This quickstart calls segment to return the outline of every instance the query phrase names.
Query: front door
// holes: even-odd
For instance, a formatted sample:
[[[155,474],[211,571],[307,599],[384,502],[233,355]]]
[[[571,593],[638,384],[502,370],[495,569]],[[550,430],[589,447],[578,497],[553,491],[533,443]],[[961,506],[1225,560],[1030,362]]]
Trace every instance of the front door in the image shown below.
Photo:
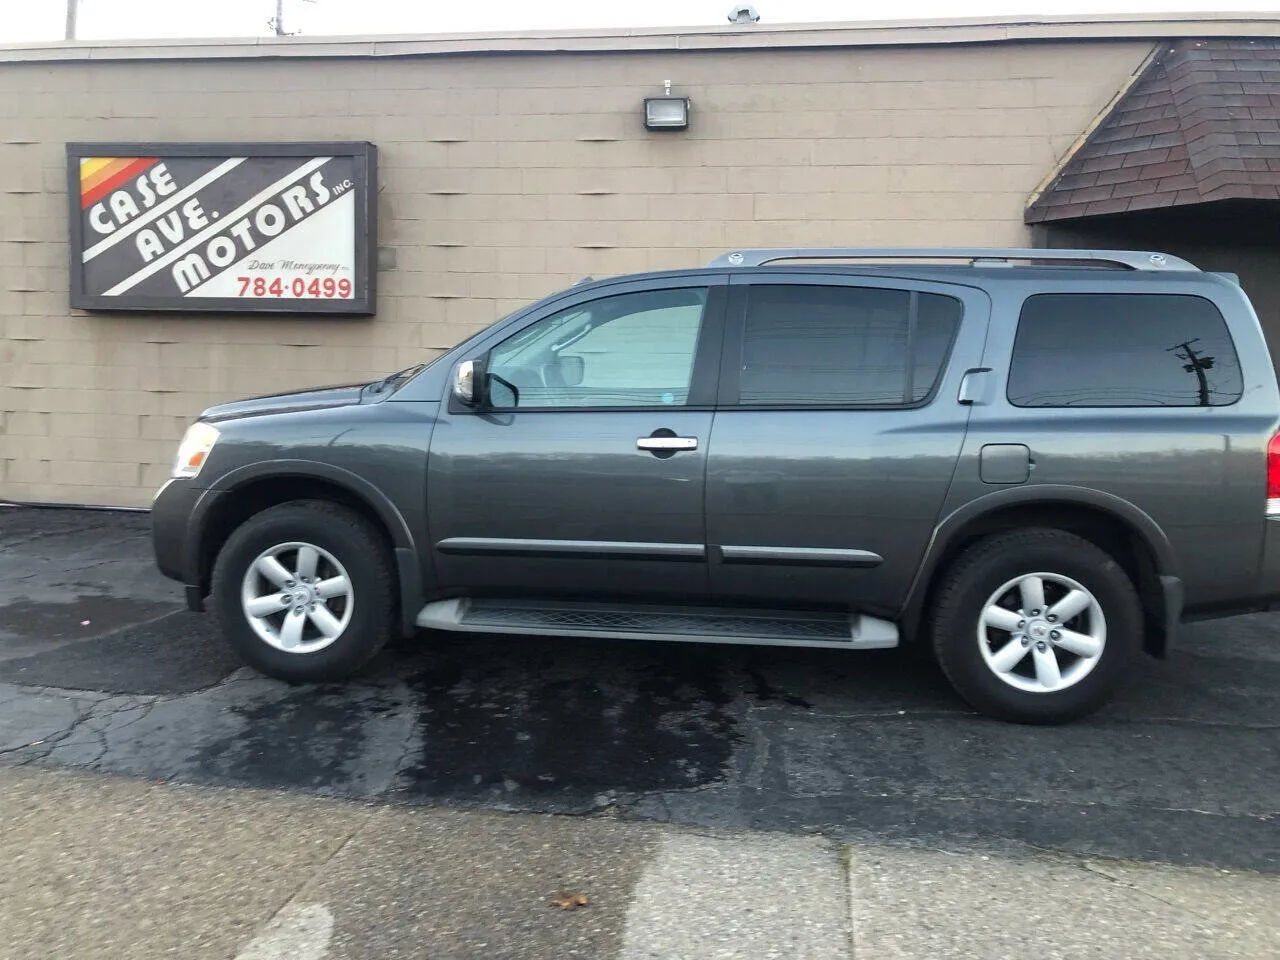
[[[985,294],[973,288],[901,279],[814,274],[788,276],[785,285],[764,274],[734,277],[727,318],[719,403],[711,435],[707,498],[711,588],[717,600],[777,606],[826,606],[885,616],[896,614],[936,524],[964,438],[969,408],[956,401],[964,371],[980,363],[989,308]]]
[[[639,600],[704,600],[707,589],[704,500],[707,447],[710,433],[726,287],[724,278],[621,284],[564,306],[563,300],[515,331],[503,331],[476,348],[489,384],[487,404],[471,410],[446,397],[430,450],[427,494],[437,585],[440,591],[482,595]]]

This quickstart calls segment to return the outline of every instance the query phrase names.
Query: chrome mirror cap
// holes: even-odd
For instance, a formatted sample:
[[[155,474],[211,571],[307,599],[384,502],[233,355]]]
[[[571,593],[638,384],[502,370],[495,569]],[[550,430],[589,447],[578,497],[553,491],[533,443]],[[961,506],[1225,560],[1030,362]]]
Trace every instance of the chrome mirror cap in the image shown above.
[[[479,401],[479,391],[480,375],[477,362],[473,360],[467,360],[459,363],[455,369],[453,381],[453,396],[460,402],[469,406],[476,406]]]

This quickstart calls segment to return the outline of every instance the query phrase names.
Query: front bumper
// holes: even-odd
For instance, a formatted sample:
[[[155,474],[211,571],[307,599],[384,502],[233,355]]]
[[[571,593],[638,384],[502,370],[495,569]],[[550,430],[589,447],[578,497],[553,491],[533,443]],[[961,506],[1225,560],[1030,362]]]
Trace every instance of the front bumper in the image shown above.
[[[184,584],[188,609],[195,611],[203,611],[203,589],[201,583],[196,528],[193,522],[197,503],[205,491],[195,487],[189,479],[178,478],[167,481],[154,496],[151,509],[152,546],[158,568],[163,575]]]

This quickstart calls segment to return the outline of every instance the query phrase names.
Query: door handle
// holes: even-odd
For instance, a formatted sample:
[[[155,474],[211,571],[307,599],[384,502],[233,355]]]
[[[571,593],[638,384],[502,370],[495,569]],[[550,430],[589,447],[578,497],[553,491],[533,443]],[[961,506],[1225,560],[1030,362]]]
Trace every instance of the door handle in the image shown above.
[[[988,377],[993,372],[992,368],[971,368],[964,373],[957,396],[957,402],[962,405],[971,406],[984,403]]]
[[[636,439],[637,449],[649,451],[664,452],[670,453],[679,451],[694,450],[698,449],[698,441],[696,437],[671,436],[649,436]]]

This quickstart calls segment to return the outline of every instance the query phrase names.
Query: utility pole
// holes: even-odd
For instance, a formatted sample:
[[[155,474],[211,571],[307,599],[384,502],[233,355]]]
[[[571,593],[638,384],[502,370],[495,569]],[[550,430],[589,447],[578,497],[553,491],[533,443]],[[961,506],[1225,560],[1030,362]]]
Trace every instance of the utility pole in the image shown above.
[[[66,0],[65,40],[70,41],[76,40],[77,26],[77,20],[79,0]]]
[[[1200,406],[1209,406],[1209,391],[1205,371],[1213,368],[1215,357],[1203,357],[1190,345],[1199,341],[1199,337],[1175,345],[1166,349],[1185,362],[1183,366],[1185,371],[1196,375],[1198,382],[1198,398]]]
[[[275,17],[268,21],[268,25],[273,31],[276,37],[282,38],[297,35],[298,31],[291,33],[285,29],[285,0],[276,0],[275,7]],[[317,0],[305,0],[305,2],[313,3]]]

